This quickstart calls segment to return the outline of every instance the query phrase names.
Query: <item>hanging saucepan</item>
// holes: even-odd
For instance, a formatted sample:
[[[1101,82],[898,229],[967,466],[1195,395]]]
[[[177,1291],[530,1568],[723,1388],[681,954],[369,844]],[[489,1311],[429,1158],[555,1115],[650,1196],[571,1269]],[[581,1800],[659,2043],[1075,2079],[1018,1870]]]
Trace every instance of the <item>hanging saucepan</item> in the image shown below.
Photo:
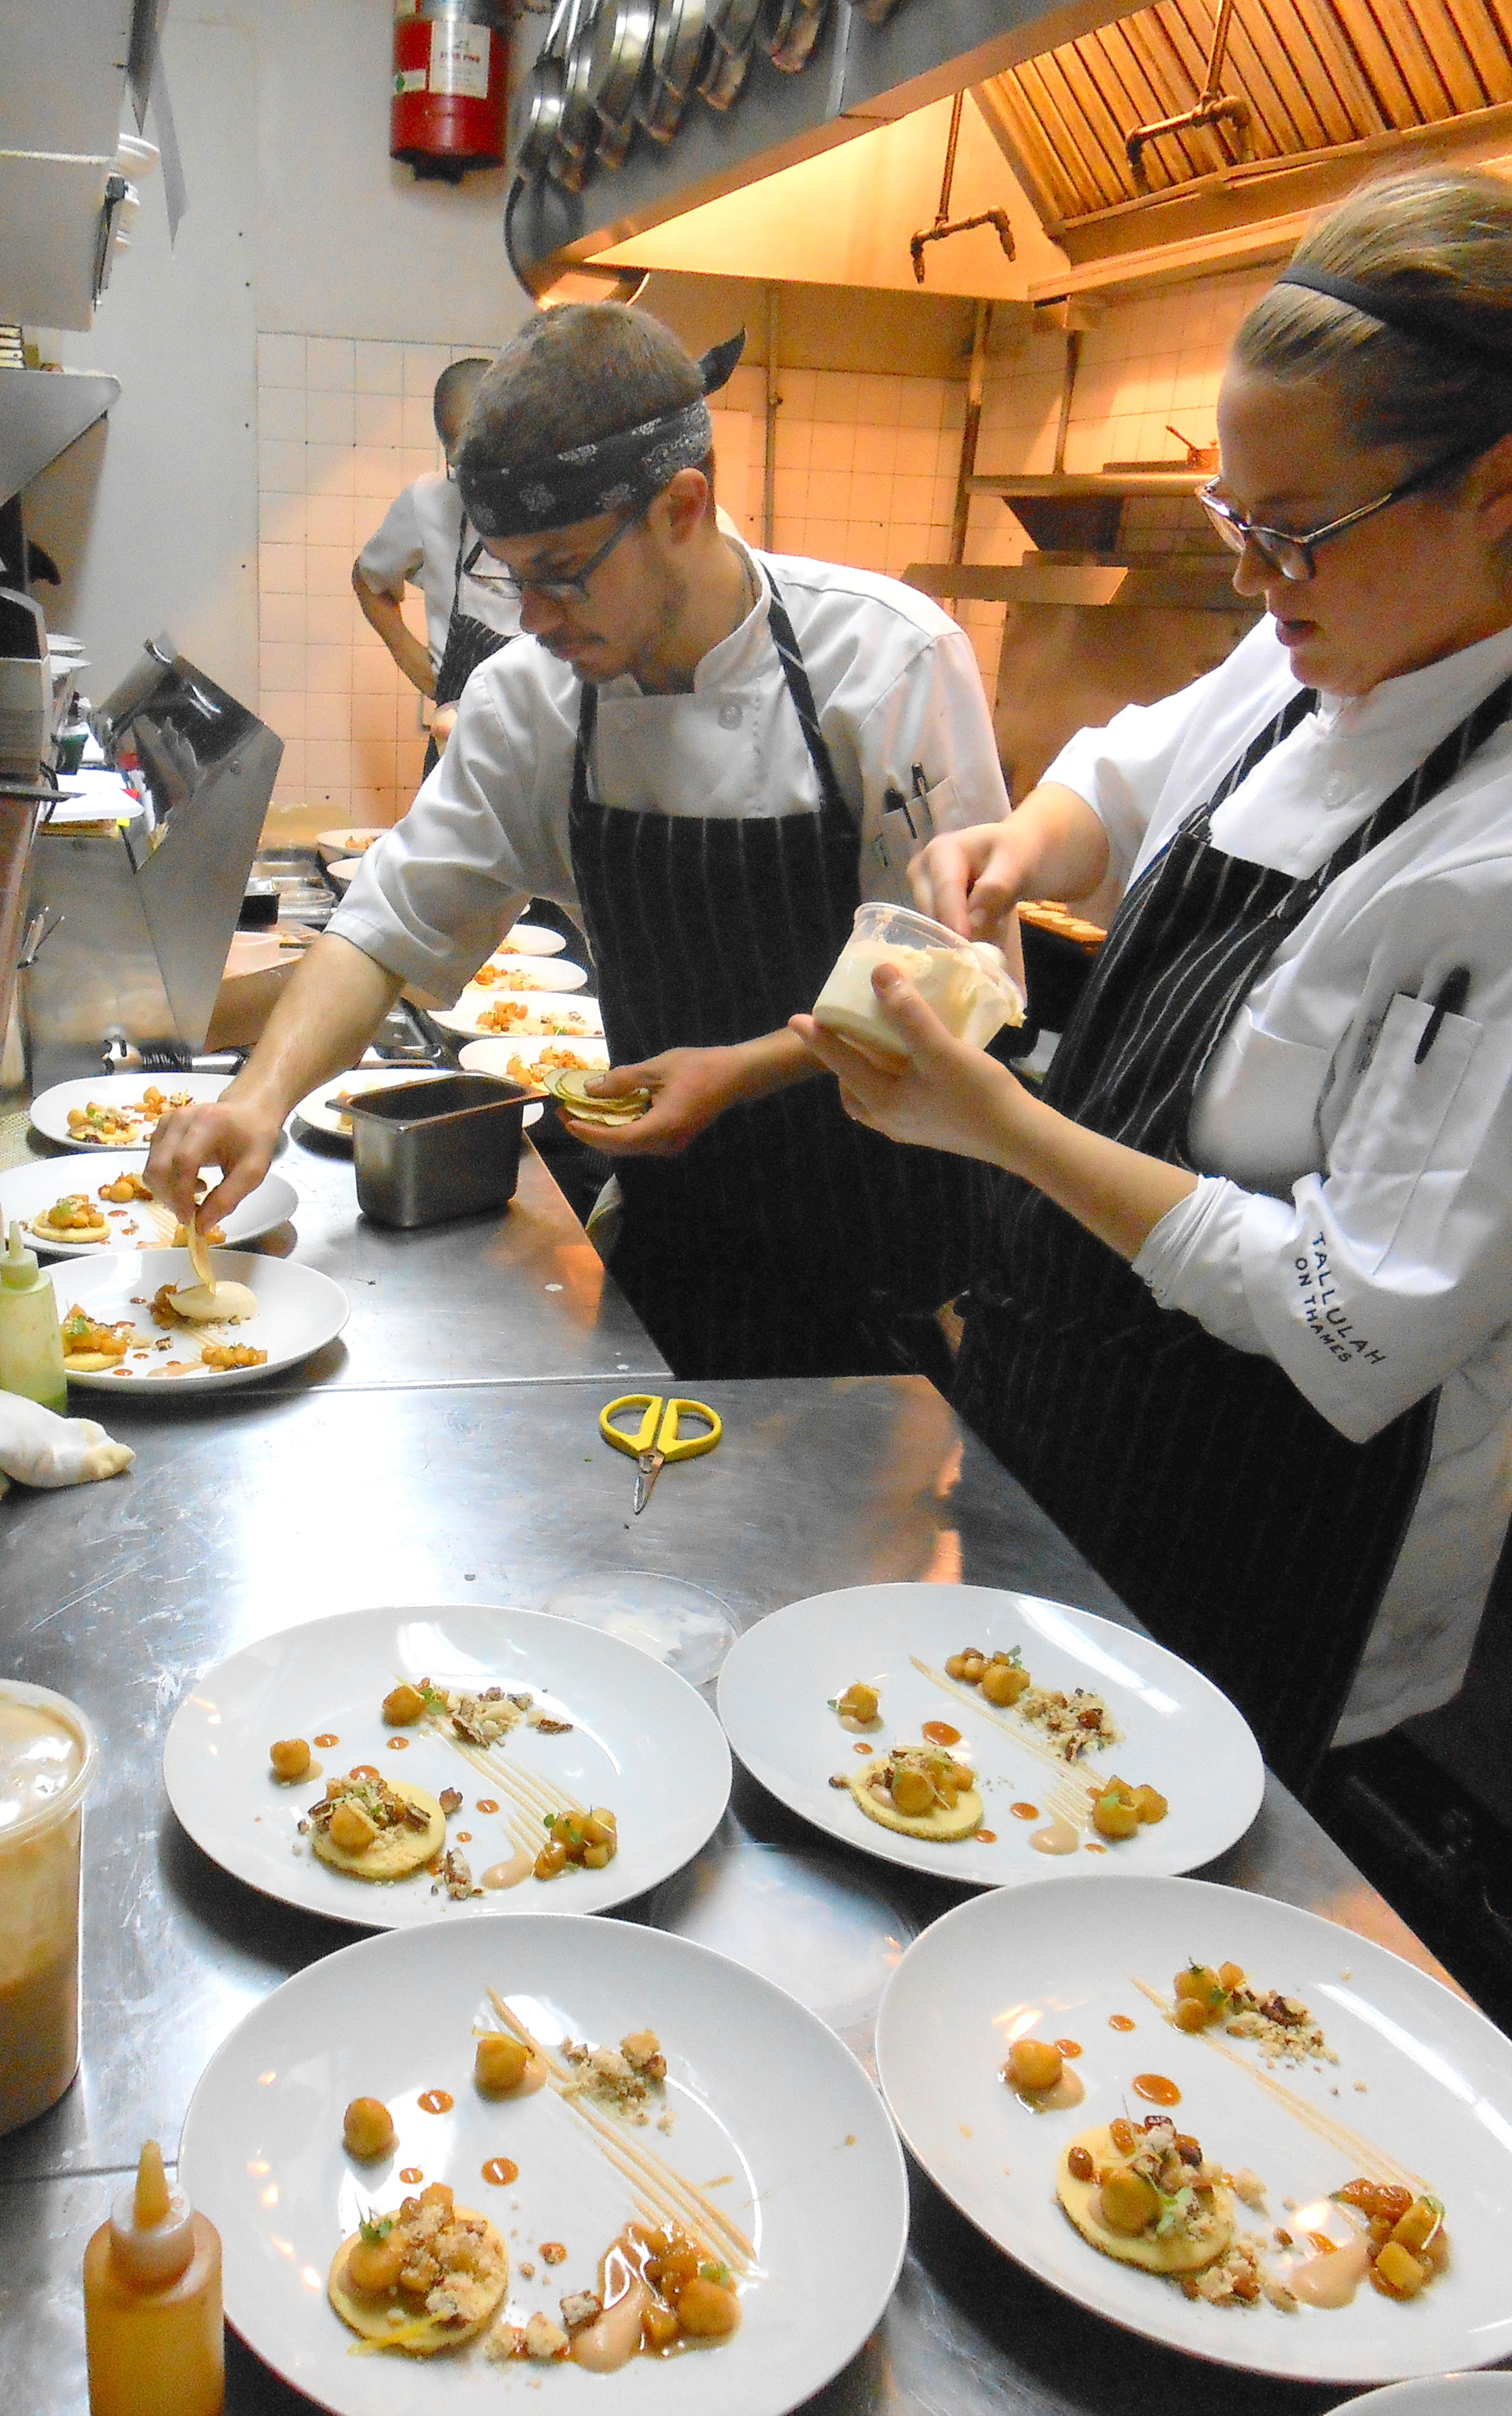
[[[719,0],[711,13],[712,44],[696,89],[711,107],[723,112],[733,104],[745,81],[765,0]]]
[[[635,102],[648,67],[656,13],[656,0],[603,0],[596,24],[589,82],[589,96],[600,122],[596,154],[602,164],[612,170],[624,164],[636,127]]]
[[[900,4],[900,0],[852,0],[852,4],[867,22],[874,25],[882,25]]]
[[[524,109],[524,129],[516,162],[518,172],[531,180],[545,171],[561,122],[564,83],[564,53],[572,33],[581,0],[557,0],[545,39],[528,75]]]
[[[809,64],[828,14],[829,0],[765,0],[757,38],[774,64],[781,72],[797,73]]]
[[[600,124],[589,96],[597,24],[603,0],[583,0],[566,54],[561,120],[549,166],[550,175],[568,191],[580,191],[591,170],[594,146]]]
[[[678,128],[688,97],[695,85],[708,37],[709,19],[715,0],[658,0],[647,79],[637,103],[637,116],[645,132],[659,144],[669,144]]]

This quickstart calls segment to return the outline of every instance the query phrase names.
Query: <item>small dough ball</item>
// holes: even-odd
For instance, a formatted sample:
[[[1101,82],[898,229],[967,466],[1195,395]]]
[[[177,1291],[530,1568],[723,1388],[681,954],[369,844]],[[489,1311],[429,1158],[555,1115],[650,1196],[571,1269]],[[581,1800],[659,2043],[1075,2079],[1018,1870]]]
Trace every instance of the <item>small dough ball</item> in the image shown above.
[[[348,2152],[361,2161],[372,2161],[389,2153],[395,2146],[397,2135],[388,2108],[384,2102],[370,2096],[361,2096],[348,2104],[343,2119],[343,2143]]]
[[[1005,2068],[1007,2077],[1014,2086],[1033,2091],[1042,2091],[1054,2087],[1062,2077],[1064,2060],[1060,2049],[1051,2042],[1026,2037],[1015,2041],[1009,2051]]]
[[[309,1769],[311,1758],[310,1744],[301,1737],[275,1742],[269,1748],[269,1759],[275,1775],[282,1781],[293,1781],[302,1778]]]
[[[425,1708],[424,1698],[416,1688],[406,1683],[401,1683],[383,1700],[382,1711],[385,1723],[392,1727],[402,1727],[414,1724],[421,1717]]]
[[[352,1854],[361,1853],[377,1836],[377,1826],[357,1804],[348,1800],[340,1802],[328,1823],[331,1840],[341,1851]]]
[[[402,2239],[388,2235],[370,2241],[361,2235],[350,2250],[347,2261],[347,2277],[356,2290],[371,2296],[384,2296],[397,2287],[407,2252]],[[368,2104],[373,2101],[358,2100],[357,2105]]]
[[[1125,1801],[1118,1795],[1111,1791],[1097,1798],[1093,1810],[1093,1823],[1100,1835],[1116,1840],[1128,1838],[1136,1834],[1141,1824],[1139,1810],[1135,1804]]]
[[[928,1812],[933,1800],[933,1790],[929,1779],[922,1771],[904,1768],[897,1772],[893,1779],[891,1789],[894,1803],[900,1812],[911,1817],[918,1817]]]
[[[981,1675],[980,1685],[983,1698],[996,1707],[1009,1707],[1029,1688],[1029,1675],[1010,1663],[994,1662],[988,1665]]]
[[[505,2094],[518,2088],[525,2076],[530,2060],[529,2051],[523,2042],[509,2032],[488,2032],[478,2038],[475,2056],[475,2082],[479,2091],[490,2095]]]
[[[677,2296],[676,2312],[679,2324],[686,2333],[696,2337],[717,2338],[726,2336],[737,2328],[740,2318],[739,2300],[734,2290],[698,2275],[686,2282]]]

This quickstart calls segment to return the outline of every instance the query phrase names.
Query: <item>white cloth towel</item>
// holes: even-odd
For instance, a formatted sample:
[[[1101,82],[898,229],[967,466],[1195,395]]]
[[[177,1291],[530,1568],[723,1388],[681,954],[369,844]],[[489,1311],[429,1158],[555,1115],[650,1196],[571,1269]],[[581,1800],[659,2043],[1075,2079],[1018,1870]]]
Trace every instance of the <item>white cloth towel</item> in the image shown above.
[[[101,1426],[90,1419],[63,1417],[23,1397],[0,1392],[0,1496],[8,1491],[11,1479],[40,1488],[57,1488],[111,1477],[123,1472],[134,1461],[134,1451],[112,1440]]]

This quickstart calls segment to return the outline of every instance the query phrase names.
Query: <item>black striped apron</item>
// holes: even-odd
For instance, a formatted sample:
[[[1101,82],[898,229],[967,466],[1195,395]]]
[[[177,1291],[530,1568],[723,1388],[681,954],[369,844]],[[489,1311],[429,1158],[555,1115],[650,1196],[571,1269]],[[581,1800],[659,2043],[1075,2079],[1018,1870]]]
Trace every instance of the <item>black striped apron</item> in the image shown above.
[[[991,1177],[960,1157],[896,1146],[845,1116],[834,1080],[821,1077],[726,1112],[677,1158],[615,1161],[626,1209],[611,1268],[679,1378],[894,1372],[909,1356],[897,1338],[910,1313],[930,1312],[962,1288],[986,1232]],[[570,828],[572,869],[598,978],[612,1061],[634,1063],[672,1048],[728,1046],[778,1029],[812,1004],[848,935],[859,898],[859,833],[839,787],[791,621],[774,588],[768,624],[820,784],[820,809],[739,818],[674,816],[597,803],[589,791],[597,690],[583,687],[573,774]]]
[[[461,581],[465,567],[471,566],[464,559],[469,533],[465,518],[460,534],[454,570],[454,591],[445,646],[435,679],[433,701],[437,707],[457,702],[474,669],[512,641],[511,635],[460,611]],[[440,751],[433,737],[429,738],[422,774],[427,777],[439,760]],[[474,559],[480,541],[474,537]]]
[[[1275,1361],[1232,1349],[1187,1315],[1161,1308],[1130,1265],[1040,1193],[1015,1178],[999,1194],[989,1275],[974,1284],[954,1397],[959,1410],[1157,1638],[1201,1667],[1247,1714],[1270,1765],[1292,1785],[1306,1784],[1336,1726],[1416,1503],[1431,1444],[1437,1393],[1417,1403],[1366,1444],[1350,1442],[1308,1402]],[[1439,793],[1512,707],[1512,679],[1489,695],[1311,876],[1300,879],[1224,854],[1210,840],[1212,812],[1317,702],[1308,690],[1295,695],[1128,890],[1054,1061],[1043,1096],[1083,1126],[1187,1168],[1193,1097],[1233,1016],[1279,945],[1333,882]]]

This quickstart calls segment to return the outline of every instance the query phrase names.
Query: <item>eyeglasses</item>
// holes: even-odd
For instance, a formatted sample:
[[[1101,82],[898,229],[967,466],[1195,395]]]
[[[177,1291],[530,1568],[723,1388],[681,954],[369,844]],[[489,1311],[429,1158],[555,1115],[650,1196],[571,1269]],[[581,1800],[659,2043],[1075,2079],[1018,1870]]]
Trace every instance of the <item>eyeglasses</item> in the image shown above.
[[[553,603],[587,602],[590,580],[630,531],[641,525],[646,516],[643,511],[624,521],[571,577],[553,579],[520,577],[500,567],[485,570],[475,567],[483,554],[481,540],[465,560],[463,568],[476,582],[516,599],[522,599],[527,593]]]
[[[1376,499],[1307,533],[1284,531],[1247,520],[1217,493],[1217,479],[1198,490],[1197,500],[1227,547],[1238,555],[1251,545],[1265,565],[1292,582],[1306,582],[1315,577],[1314,549],[1413,494],[1432,486],[1454,470],[1467,465],[1488,448],[1480,445],[1460,448],[1415,473]]]

